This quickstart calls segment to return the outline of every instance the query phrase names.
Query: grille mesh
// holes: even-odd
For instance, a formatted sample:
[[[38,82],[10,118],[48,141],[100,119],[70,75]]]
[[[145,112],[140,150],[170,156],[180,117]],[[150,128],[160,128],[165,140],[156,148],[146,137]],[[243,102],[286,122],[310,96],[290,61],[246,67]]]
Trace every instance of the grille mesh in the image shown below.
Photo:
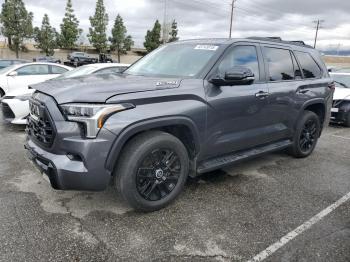
[[[28,120],[28,127],[27,125],[28,134],[38,142],[46,147],[50,147],[54,141],[55,133],[51,119],[47,110],[45,106],[30,101],[30,107],[31,115]]]

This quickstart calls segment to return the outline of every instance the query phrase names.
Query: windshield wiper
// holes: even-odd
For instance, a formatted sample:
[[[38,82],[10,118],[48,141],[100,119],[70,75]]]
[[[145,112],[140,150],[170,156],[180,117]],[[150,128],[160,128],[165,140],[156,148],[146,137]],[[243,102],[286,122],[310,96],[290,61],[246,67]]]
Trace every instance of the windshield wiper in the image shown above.
[[[346,88],[350,88],[345,84],[343,83],[338,81],[333,81],[336,83]]]

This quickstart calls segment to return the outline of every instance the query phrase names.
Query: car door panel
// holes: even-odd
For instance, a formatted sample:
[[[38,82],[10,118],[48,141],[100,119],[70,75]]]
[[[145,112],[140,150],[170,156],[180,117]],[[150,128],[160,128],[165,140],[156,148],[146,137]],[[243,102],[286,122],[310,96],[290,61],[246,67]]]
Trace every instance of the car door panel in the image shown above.
[[[218,87],[208,82],[204,83],[207,94],[208,110],[207,115],[208,123],[207,129],[208,134],[206,146],[206,157],[208,158],[237,151],[254,147],[269,142],[270,138],[269,134],[274,132],[275,126],[269,126],[267,120],[269,116],[266,110],[268,102],[267,96],[260,96],[257,94],[268,94],[268,88],[267,84],[262,82],[260,76],[264,76],[264,67],[262,61],[259,45],[241,43],[234,46],[224,54],[224,58],[219,62],[217,68],[213,69],[215,75],[215,70],[220,71],[221,64],[225,62],[225,56],[229,56],[232,51],[233,55],[234,64],[245,65],[244,59],[249,62],[246,63],[248,69],[251,65],[250,58],[239,57],[244,55],[244,50],[239,50],[239,46],[249,46],[247,49],[255,48],[258,61],[258,67],[253,70],[257,74],[255,83],[248,85],[222,86]]]

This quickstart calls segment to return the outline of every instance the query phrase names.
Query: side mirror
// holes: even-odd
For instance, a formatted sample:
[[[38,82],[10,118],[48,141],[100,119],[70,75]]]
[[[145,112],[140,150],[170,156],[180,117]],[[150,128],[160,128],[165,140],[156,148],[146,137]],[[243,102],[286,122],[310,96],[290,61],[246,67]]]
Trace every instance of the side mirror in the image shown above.
[[[238,85],[249,85],[253,83],[255,79],[254,74],[250,69],[245,67],[240,66],[236,66],[226,71],[224,77],[216,77],[210,80],[211,83],[218,86],[231,85],[229,86]]]
[[[9,73],[8,76],[15,77],[13,76],[18,76],[18,73],[15,71],[13,71]]]

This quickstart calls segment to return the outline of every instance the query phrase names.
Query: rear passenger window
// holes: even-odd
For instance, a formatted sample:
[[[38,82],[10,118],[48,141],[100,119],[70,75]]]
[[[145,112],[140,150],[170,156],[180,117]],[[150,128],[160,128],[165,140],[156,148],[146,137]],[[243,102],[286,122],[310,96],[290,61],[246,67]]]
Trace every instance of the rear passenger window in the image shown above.
[[[51,66],[51,73],[54,74],[62,74],[68,71],[68,70],[62,67],[56,66]]]
[[[310,54],[296,51],[295,54],[301,65],[303,73],[305,78],[319,78],[321,75],[321,70],[315,61]]]
[[[298,79],[302,79],[302,75],[301,70],[294,55],[294,54],[291,53],[292,58],[293,62],[294,70],[295,78]]]
[[[277,81],[290,80],[294,80],[295,76],[294,75],[294,69],[291,55],[289,50],[275,48],[271,48],[265,47],[264,50],[265,56],[267,60],[268,64],[269,76],[269,81]]]

